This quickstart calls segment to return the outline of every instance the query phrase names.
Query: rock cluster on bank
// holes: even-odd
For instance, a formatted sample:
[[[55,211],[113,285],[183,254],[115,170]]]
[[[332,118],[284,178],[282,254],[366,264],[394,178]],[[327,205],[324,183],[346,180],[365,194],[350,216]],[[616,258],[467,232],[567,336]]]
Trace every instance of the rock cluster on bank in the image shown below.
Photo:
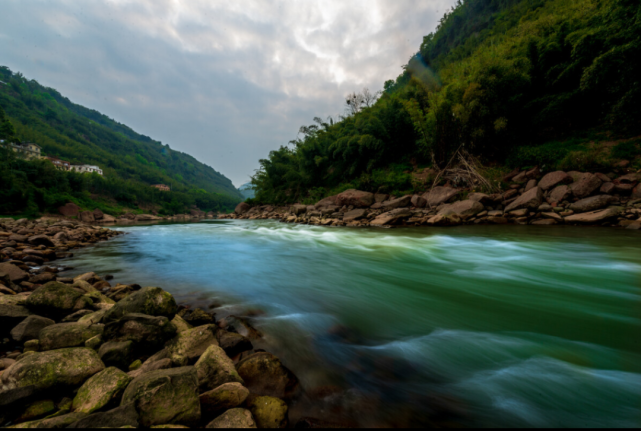
[[[526,170],[517,170],[503,178],[504,183],[509,184],[509,188],[501,193],[490,194],[478,193],[468,189],[459,189],[448,185],[434,187],[421,194],[402,196],[393,196],[356,190],[348,190],[338,195],[326,198],[313,205],[297,205],[281,208],[270,206],[251,207],[245,203],[239,205],[233,215],[218,214],[218,218],[263,219],[279,219],[285,222],[333,226],[373,226],[384,227],[396,225],[419,226],[454,226],[468,224],[573,225],[618,226],[633,230],[641,230],[641,174],[636,172],[621,174],[612,173],[552,172],[544,174],[537,168]]]
[[[92,211],[81,211],[80,207],[73,203],[68,203],[58,209],[59,212],[63,217],[74,218],[84,223],[97,224],[131,223],[138,222],[149,222],[167,220],[211,219],[215,218],[215,213],[211,212],[205,212],[195,207],[191,209],[188,214],[180,214],[172,216],[160,216],[155,212],[152,214],[143,214],[125,213],[117,218],[108,214],[103,213],[99,208]]]
[[[172,295],[160,288],[118,285],[114,287],[93,272],[68,280],[51,281],[30,292],[0,296],[3,336],[9,336],[23,348],[0,360],[0,425],[22,428],[166,427],[251,428],[282,428],[287,426],[289,404],[301,391],[297,377],[274,356],[264,351],[255,350],[249,337],[261,336],[243,319],[232,316],[217,322],[215,316],[200,309],[192,310],[178,306]]]

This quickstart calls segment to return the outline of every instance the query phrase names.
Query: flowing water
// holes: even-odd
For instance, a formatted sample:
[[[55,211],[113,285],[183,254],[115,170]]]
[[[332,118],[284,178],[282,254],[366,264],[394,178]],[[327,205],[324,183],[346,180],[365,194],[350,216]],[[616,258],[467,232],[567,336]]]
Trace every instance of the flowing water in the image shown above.
[[[265,333],[272,349],[299,377],[310,394],[328,392],[334,385],[348,390],[333,398],[340,406],[326,404],[315,416],[336,414],[360,425],[424,424],[490,426],[564,426],[641,427],[641,236],[638,232],[564,227],[466,227],[443,229],[351,229],[282,224],[274,221],[212,221],[196,223],[122,227],[130,234],[79,253],[67,263],[76,267],[76,274],[88,270],[114,274],[116,282],[161,286],[174,294],[179,301],[226,304],[215,310],[218,315],[263,310],[252,322]]]

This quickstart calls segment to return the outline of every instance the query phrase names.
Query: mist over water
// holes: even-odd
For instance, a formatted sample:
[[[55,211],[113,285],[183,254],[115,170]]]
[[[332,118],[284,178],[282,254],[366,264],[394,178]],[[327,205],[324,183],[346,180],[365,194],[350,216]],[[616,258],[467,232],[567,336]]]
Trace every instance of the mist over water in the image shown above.
[[[219,303],[218,316],[255,309],[266,313],[251,321],[264,332],[271,348],[299,377],[307,390],[337,384],[372,402],[372,415],[362,404],[345,402],[340,413],[362,425],[395,424],[406,408],[409,425],[421,422],[415,417],[440,415],[445,423],[484,426],[641,426],[641,236],[637,232],[563,227],[466,227],[443,229],[351,229],[282,224],[274,221],[220,221],[198,223],[122,227],[131,234],[80,252],[67,263],[76,267],[76,274],[90,270],[115,276],[115,282],[162,286],[176,296],[177,300],[201,304]]]

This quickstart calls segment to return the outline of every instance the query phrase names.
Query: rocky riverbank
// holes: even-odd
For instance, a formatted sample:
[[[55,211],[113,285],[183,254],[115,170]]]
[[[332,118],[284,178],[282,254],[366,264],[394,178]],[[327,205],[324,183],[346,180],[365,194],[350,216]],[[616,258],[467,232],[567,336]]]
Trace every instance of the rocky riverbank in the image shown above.
[[[634,230],[641,230],[641,173],[633,172],[622,173],[554,172],[544,174],[537,168],[527,170],[517,170],[502,179],[508,188],[499,193],[488,194],[475,192],[473,188],[457,188],[449,183],[428,189],[422,194],[395,196],[351,190],[324,199],[314,205],[296,205],[285,207],[263,206],[252,207],[245,203],[238,204],[234,214],[219,214],[217,218],[252,219],[279,219],[284,222],[312,224],[327,226],[370,226],[379,227],[402,226],[453,226],[474,224],[571,225],[618,227]]]
[[[75,219],[84,223],[93,224],[124,224],[140,222],[173,221],[180,221],[204,219],[211,219],[215,218],[215,213],[202,211],[196,208],[192,209],[189,214],[179,214],[171,216],[160,216],[156,213],[152,214],[142,214],[126,213],[118,217],[103,213],[99,208],[92,211],[82,211],[76,204],[68,203],[58,209],[59,214],[69,219]]]

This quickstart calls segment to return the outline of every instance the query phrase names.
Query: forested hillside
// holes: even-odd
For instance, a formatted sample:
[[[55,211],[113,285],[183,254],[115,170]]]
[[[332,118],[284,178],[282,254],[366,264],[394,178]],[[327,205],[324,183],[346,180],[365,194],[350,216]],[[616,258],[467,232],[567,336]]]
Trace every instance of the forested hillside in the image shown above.
[[[257,202],[271,203],[309,201],[353,187],[370,191],[407,192],[414,188],[408,171],[417,166],[446,165],[454,153],[461,148],[479,157],[487,164],[497,163],[510,165],[545,164],[548,169],[558,165],[587,169],[606,160],[591,150],[587,142],[631,137],[641,134],[641,5],[638,0],[463,0],[444,16],[435,32],[425,37],[419,51],[408,63],[399,78],[385,82],[383,94],[376,101],[366,92],[347,97],[347,115],[336,120],[316,118],[314,125],[301,128],[298,139],[270,154],[253,180]],[[633,157],[641,154],[637,143],[628,143],[617,151]]]
[[[187,192],[196,189],[201,189],[209,193],[225,194],[238,199],[243,198],[229,179],[187,154],[173,150],[169,147],[137,133],[128,127],[113,120],[98,112],[73,103],[54,89],[44,87],[34,80],[29,80],[19,73],[14,73],[6,67],[0,67],[0,80],[6,84],[0,84],[0,104],[15,127],[17,136],[20,140],[34,142],[42,146],[45,154],[61,158],[76,164],[94,164],[103,169],[105,176],[151,184],[171,184],[174,191]]]

